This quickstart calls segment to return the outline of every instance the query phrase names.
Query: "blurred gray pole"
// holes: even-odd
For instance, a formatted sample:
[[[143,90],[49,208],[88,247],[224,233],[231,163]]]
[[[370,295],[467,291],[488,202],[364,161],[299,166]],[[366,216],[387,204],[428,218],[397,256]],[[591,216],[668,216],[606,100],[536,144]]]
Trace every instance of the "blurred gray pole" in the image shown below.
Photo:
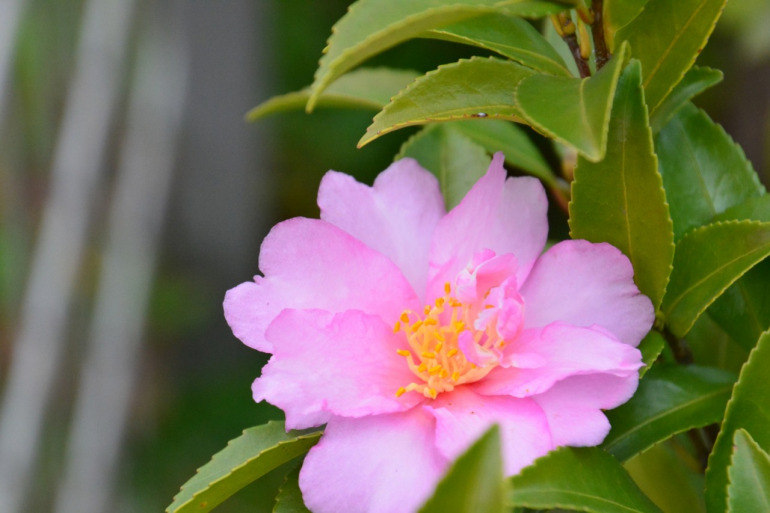
[[[168,20],[159,20],[141,34],[136,76],[128,108],[127,134],[118,171],[115,196],[109,216],[107,244],[95,304],[66,454],[66,465],[54,509],[58,513],[97,513],[113,509],[107,502],[113,495],[118,460],[128,412],[135,389],[136,369],[156,258],[158,239],[167,200],[185,95],[187,58],[178,34],[168,28]]]
[[[30,268],[30,273],[20,312],[20,318],[8,376],[0,409],[0,511],[4,513],[20,513],[30,485],[37,456],[38,442],[66,338],[70,302],[87,232],[90,209],[97,186],[122,72],[134,2],[130,0],[90,0],[84,5],[85,17],[81,31],[74,78],[69,88],[66,106],[52,164],[49,193]]]

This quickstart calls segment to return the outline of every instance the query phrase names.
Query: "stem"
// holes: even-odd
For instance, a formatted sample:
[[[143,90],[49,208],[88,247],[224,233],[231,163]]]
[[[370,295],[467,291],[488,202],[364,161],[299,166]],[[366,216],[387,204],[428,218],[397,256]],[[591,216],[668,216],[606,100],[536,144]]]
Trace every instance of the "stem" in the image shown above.
[[[690,349],[684,341],[684,340],[678,338],[667,329],[664,329],[662,333],[672,351],[674,357],[679,364],[686,365],[692,364],[694,361],[692,353]]]
[[[562,12],[555,16],[551,16],[551,19],[557,32],[565,42],[569,48],[578,69],[581,78],[585,78],[590,76],[590,69],[588,65],[587,59],[583,58],[580,46],[576,34],[576,28],[568,12]]]
[[[603,16],[603,0],[592,0],[593,23],[591,24],[596,60],[596,67],[597,71],[603,67],[609,60],[611,56],[606,44],[604,31]]]

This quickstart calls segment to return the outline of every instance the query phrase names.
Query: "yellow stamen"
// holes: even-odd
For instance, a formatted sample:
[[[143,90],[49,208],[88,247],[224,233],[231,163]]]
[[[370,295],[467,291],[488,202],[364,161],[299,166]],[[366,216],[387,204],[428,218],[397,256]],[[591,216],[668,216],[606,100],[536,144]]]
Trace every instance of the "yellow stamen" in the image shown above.
[[[427,352],[422,352],[421,355],[423,358],[434,359],[435,359],[436,355],[434,352],[429,352],[425,351]]]
[[[400,317],[400,320],[405,323],[409,323],[409,317],[406,311],[402,313]]]
[[[401,322],[399,321],[398,320],[395,324],[393,329],[394,333],[396,333],[400,331],[401,327]]]
[[[444,290],[446,294],[449,294],[451,291],[451,286],[449,282],[446,282],[444,286]]]
[[[438,342],[435,346],[434,350],[438,353],[441,352],[442,348],[443,348],[443,344],[442,342]]]
[[[402,387],[401,387],[397,390],[396,395],[396,397],[400,397],[401,396],[405,393],[406,393],[406,388]]]
[[[401,349],[397,349],[397,354],[401,355],[402,356],[407,357],[411,355],[411,352],[407,350]]]

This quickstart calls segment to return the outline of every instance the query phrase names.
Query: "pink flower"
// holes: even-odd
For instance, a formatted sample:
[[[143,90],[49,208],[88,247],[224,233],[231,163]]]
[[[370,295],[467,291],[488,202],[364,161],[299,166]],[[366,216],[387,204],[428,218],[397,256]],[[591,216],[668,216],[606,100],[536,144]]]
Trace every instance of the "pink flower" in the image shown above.
[[[634,286],[631,262],[613,246],[577,240],[558,243],[542,254],[547,234],[547,198],[539,182],[531,178],[506,178],[502,154],[496,154],[488,170],[457,207],[446,213],[436,178],[409,158],[392,164],[370,188],[341,173],[327,172],[319,189],[320,220],[295,218],[276,225],[261,245],[260,276],[227,292],[224,313],[235,335],[251,347],[273,355],[252,387],[255,401],[265,400],[285,410],[287,430],[327,424],[322,440],[307,454],[299,479],[306,505],[315,512],[400,512],[416,510],[428,498],[450,463],[494,422],[501,428],[506,473],[510,476],[559,445],[588,446],[599,444],[611,428],[602,410],[614,408],[629,399],[637,387],[641,356],[636,347],[655,319],[651,302]]]

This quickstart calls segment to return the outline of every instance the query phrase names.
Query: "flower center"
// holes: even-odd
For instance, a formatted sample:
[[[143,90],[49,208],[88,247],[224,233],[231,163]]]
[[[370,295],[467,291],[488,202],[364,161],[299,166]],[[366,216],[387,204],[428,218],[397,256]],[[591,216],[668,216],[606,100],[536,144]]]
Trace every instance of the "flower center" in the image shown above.
[[[441,393],[453,390],[456,386],[481,380],[497,365],[505,342],[496,330],[494,322],[479,322],[484,315],[483,311],[496,308],[491,304],[465,304],[452,295],[451,284],[445,283],[445,294],[437,299],[434,305],[427,305],[421,315],[409,310],[403,312],[393,328],[395,332],[403,331],[410,349],[397,349],[398,354],[404,357],[410,369],[419,380],[398,389],[396,393],[397,398],[409,391],[416,391],[433,400]]]

